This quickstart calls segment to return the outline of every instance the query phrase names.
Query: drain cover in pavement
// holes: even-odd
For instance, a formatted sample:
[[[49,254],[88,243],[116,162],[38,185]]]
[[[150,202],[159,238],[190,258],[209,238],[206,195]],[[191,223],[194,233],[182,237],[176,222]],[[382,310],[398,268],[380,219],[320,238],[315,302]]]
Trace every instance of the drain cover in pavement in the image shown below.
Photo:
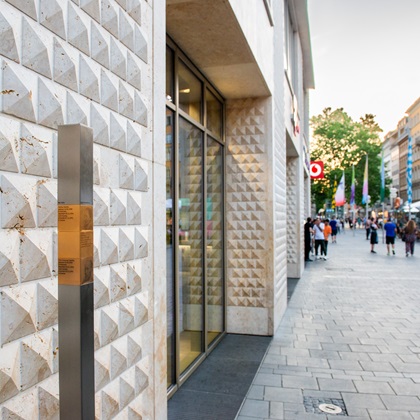
[[[332,404],[320,404],[319,407],[320,410],[326,413],[331,414],[339,414],[343,411],[342,410],[339,406]]]
[[[310,397],[304,396],[304,404],[306,412],[317,414],[322,414],[326,413],[341,416],[348,416],[344,402],[342,399],[334,398],[314,397]]]

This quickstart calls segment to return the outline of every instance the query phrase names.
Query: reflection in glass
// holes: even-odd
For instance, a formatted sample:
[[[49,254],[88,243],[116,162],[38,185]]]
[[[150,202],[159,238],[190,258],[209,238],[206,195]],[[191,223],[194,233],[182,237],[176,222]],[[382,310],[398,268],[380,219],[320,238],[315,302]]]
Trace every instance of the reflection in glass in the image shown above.
[[[206,92],[207,120],[207,128],[220,138],[222,130],[222,105],[215,96],[208,89]]]
[[[202,188],[202,132],[186,121],[180,118],[179,129],[179,163],[178,167],[179,179],[179,284],[179,311],[178,309],[180,336],[180,369],[181,373],[200,355],[203,349],[202,341],[203,321],[203,254],[202,250],[203,242],[203,234],[202,211],[203,207]]]
[[[173,70],[174,52],[168,47],[166,47],[166,99],[169,101],[173,102],[174,100],[174,74]]]
[[[173,221],[173,201],[174,197],[173,192],[173,112],[166,109],[166,251],[167,285],[167,385],[168,387],[175,382],[175,368],[174,364],[175,358],[175,302],[174,285],[175,283],[173,266],[174,264],[174,258],[173,254],[174,248]]]
[[[179,65],[179,105],[181,109],[197,121],[201,122],[202,94],[202,83],[180,60]]]
[[[224,311],[223,307],[224,299],[223,251],[223,167],[222,146],[212,139],[208,137],[207,144],[207,199],[206,208],[207,214],[206,219],[207,257],[207,269],[206,273],[207,289],[207,303],[208,343],[210,344],[219,334],[223,332],[224,320]]]

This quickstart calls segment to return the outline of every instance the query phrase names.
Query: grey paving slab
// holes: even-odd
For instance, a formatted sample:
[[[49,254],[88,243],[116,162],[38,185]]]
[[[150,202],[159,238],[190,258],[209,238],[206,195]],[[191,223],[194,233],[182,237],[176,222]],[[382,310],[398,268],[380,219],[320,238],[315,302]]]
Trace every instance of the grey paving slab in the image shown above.
[[[268,417],[282,419],[329,419],[346,418],[350,420],[368,419],[373,420],[420,420],[420,287],[418,258],[405,259],[403,242],[397,241],[396,247],[397,255],[392,258],[386,257],[386,245],[377,244],[377,255],[372,255],[363,230],[338,236],[337,244],[329,247],[329,260],[308,265],[301,279],[294,283],[294,291],[283,319],[273,338],[269,351],[261,364],[247,398],[256,401],[262,401],[270,403]],[[345,417],[319,415],[306,412],[303,402],[303,396],[315,398],[342,398],[349,414]],[[246,414],[239,410],[237,420],[246,419]]]

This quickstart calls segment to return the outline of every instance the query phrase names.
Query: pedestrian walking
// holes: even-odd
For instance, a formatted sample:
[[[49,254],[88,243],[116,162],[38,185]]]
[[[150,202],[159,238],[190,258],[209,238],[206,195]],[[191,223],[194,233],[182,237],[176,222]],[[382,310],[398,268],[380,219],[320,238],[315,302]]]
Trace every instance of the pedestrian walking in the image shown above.
[[[365,222],[364,225],[365,223],[366,236],[366,240],[370,240],[369,239],[371,232],[371,220],[368,219],[370,218],[366,218]]]
[[[324,235],[324,252],[325,258],[323,259],[327,259],[329,237],[332,232],[332,227],[331,229],[330,223],[328,219],[325,220]]]
[[[336,238],[338,231],[338,223],[334,214],[330,223],[331,231],[331,237],[332,243],[336,243]]]
[[[405,228],[403,230],[403,236],[405,240],[405,243],[406,257],[408,257],[410,253],[412,257],[414,254],[414,246],[417,236],[417,228],[416,224],[414,220],[410,220],[407,224]]]
[[[306,222],[304,225],[304,232],[305,252],[305,261],[308,262],[314,261],[310,258],[311,244],[311,236],[313,233],[312,225],[313,226],[311,217],[308,217]]]
[[[324,250],[325,240],[323,231],[325,226],[321,221],[319,218],[316,218],[313,226],[315,243],[315,257],[317,260],[321,258],[325,259],[327,258],[324,258],[325,251]],[[318,254],[319,248],[321,248],[320,253],[320,257]]]
[[[387,252],[388,257],[390,254],[390,245],[392,248],[392,254],[395,255],[395,239],[397,232],[397,228],[396,224],[391,220],[393,219],[388,219],[384,226],[386,238]]]
[[[370,220],[369,227],[370,225],[369,231],[370,229],[370,239],[371,249],[371,253],[376,253],[376,251],[374,249],[376,243],[377,245],[378,241],[378,237],[377,232],[378,226],[375,222],[375,219],[372,217]]]

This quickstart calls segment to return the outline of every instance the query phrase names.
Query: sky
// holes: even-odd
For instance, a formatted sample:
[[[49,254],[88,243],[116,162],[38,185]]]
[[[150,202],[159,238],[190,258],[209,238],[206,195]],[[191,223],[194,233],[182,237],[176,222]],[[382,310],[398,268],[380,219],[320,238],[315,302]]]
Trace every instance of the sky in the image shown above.
[[[372,114],[376,116],[375,120],[383,130],[382,136],[396,128],[399,120],[404,116],[406,111],[420,95],[420,0],[308,0],[311,41],[315,81],[315,89],[310,92],[310,116],[319,115],[325,107],[343,108],[355,121],[366,114]]]

